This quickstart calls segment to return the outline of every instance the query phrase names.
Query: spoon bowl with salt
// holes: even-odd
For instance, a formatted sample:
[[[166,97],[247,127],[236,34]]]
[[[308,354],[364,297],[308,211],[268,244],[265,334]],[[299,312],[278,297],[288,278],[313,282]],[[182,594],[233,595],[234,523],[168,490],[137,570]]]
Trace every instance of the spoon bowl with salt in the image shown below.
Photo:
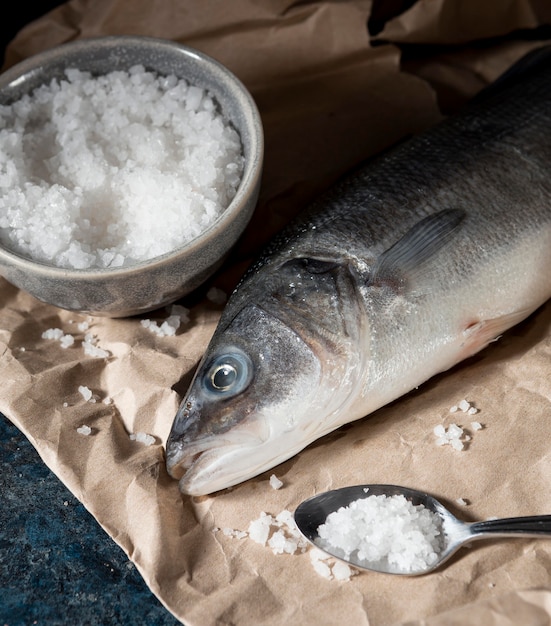
[[[409,488],[392,485],[375,484],[352,486],[321,493],[301,503],[297,508],[294,515],[297,526],[306,539],[317,548],[358,568],[382,573],[413,576],[425,574],[436,570],[462,547],[476,540],[506,538],[551,538],[551,515],[506,518],[472,522],[466,522],[457,518],[440,502],[429,494]]]

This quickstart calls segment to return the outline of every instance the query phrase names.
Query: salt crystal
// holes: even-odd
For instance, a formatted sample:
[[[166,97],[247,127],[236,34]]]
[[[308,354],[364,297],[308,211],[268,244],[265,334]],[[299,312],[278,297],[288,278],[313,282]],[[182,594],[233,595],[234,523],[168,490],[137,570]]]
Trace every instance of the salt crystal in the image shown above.
[[[250,522],[248,530],[250,538],[258,544],[265,545],[269,537],[271,528],[274,518],[270,515],[262,512],[259,518]]]
[[[460,439],[456,438],[451,438],[449,444],[456,450],[460,451],[464,449],[464,444]]]
[[[234,197],[242,176],[244,160],[240,138],[207,91],[174,76],[169,80],[137,66],[128,72],[119,71],[98,77],[71,67],[65,71],[68,80],[55,80],[39,87],[25,99],[0,107],[0,151],[4,156],[0,163],[0,180],[10,192],[4,195],[0,211],[0,241],[14,252],[48,264],[79,269],[129,266],[165,254],[193,240],[219,217]],[[30,171],[44,174],[29,177]]]
[[[473,415],[477,413],[478,411],[478,409],[472,406],[467,410],[467,412],[469,415]]]
[[[475,422],[471,422],[471,428],[475,431],[481,430],[483,427],[481,423],[476,421]]]
[[[310,553],[310,561],[316,573],[330,581],[333,577],[331,573],[331,568],[326,564],[324,559],[318,557],[317,553],[312,550]],[[320,552],[319,550],[316,552]]]
[[[73,345],[74,341],[74,337],[69,334],[64,334],[63,330],[59,328],[50,328],[42,333],[41,337],[45,339],[59,341],[61,347],[65,349]]]
[[[141,325],[155,334],[162,337],[165,336],[174,336],[181,323],[181,319],[180,315],[170,315],[160,326],[155,321],[148,319],[144,319],[140,321]]]
[[[92,392],[87,386],[82,385],[78,387],[79,394],[80,393],[86,402],[91,400],[93,395]]]
[[[170,310],[170,316],[175,316],[180,318],[181,323],[187,323],[189,320],[189,309],[183,306],[179,305],[171,305]]]
[[[155,442],[155,438],[151,435],[144,432],[139,432],[135,433],[131,433],[128,437],[132,440],[143,444],[147,446],[152,446]]]
[[[62,329],[58,328],[50,328],[48,329],[41,334],[42,338],[47,339],[59,340],[63,337],[64,333]]]
[[[231,528],[227,528],[227,527],[222,529],[223,534],[227,536],[239,539],[245,538],[248,534],[244,531],[236,530]]]
[[[464,499],[462,498],[458,498],[457,500],[456,498],[456,503],[461,506],[465,506],[469,503]]]
[[[276,474],[272,474],[269,479],[270,485],[274,490],[278,490],[283,486],[283,482],[274,475]]]
[[[110,356],[110,353],[96,345],[97,340],[91,333],[87,333],[84,338],[82,345],[84,353],[89,356],[96,358],[106,358]]]
[[[471,406],[469,402],[465,399],[462,399],[458,406],[461,411],[463,412],[467,412]]]
[[[61,336],[60,343],[61,347],[65,349],[69,347],[74,344],[74,337],[71,335],[67,334],[62,337]]]
[[[76,430],[78,433],[86,436],[90,435],[92,433],[92,429],[88,426],[87,425],[83,425],[79,427]]]
[[[390,570],[404,573],[418,571],[434,564],[443,546],[443,533],[440,517],[422,505],[414,505],[402,495],[385,496],[381,495],[372,495],[354,501],[349,505],[329,514],[324,523],[317,528],[318,536],[318,545],[331,551],[337,550],[344,560],[354,553],[360,561],[385,563]]]
[[[342,561],[335,561],[331,568],[331,572],[335,579],[336,580],[343,582],[349,581],[351,577],[358,573],[351,568],[348,564]]]

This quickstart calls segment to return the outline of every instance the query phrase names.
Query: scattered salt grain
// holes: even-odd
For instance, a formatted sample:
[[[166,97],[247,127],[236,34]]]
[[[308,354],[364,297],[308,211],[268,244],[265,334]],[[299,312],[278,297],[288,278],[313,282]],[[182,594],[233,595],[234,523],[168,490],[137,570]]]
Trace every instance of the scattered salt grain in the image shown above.
[[[189,320],[189,309],[181,305],[172,304],[169,310],[171,316],[177,316],[180,318],[180,322],[186,324]]]
[[[262,511],[259,518],[250,522],[248,529],[249,537],[254,541],[262,545],[266,545],[271,531],[271,526],[275,523],[275,519],[270,515]]]
[[[461,506],[466,506],[468,505],[468,501],[463,498],[458,498],[457,500],[456,498],[456,503]]]
[[[333,575],[335,579],[339,581],[346,582],[350,580],[351,576],[357,573],[356,571],[351,568],[348,564],[342,561],[336,560],[331,569]]]
[[[92,431],[92,430],[89,426],[85,425],[79,426],[76,430],[79,434],[87,436],[91,435]]]
[[[64,335],[64,333],[62,329],[58,328],[50,328],[45,331],[41,335],[43,339],[60,340]]]
[[[90,401],[93,399],[93,395],[91,390],[86,386],[82,385],[81,384],[78,388],[79,393],[80,393],[86,402]]]
[[[333,558],[325,552],[316,548],[311,548],[309,554],[311,563],[315,571],[321,576],[329,580],[335,579],[344,582],[349,581],[352,576],[357,574],[358,570],[349,566],[347,563]]]
[[[274,475],[276,474],[272,474],[269,479],[270,485],[274,490],[278,490],[283,486],[283,482]]]
[[[459,451],[464,450],[464,441],[462,440],[468,441],[468,435],[466,435],[463,429],[453,422],[447,429],[441,424],[434,427],[433,432],[436,437],[436,445],[442,446],[445,445],[449,445]]]
[[[74,344],[74,337],[69,334],[65,334],[63,330],[59,328],[50,328],[43,332],[41,336],[43,339],[54,340],[59,342],[62,348],[67,348]]]
[[[319,575],[330,580],[332,579],[331,569],[330,569],[329,565],[322,560],[321,559],[311,558],[311,562],[314,569]]]
[[[465,399],[464,399],[458,404],[458,408],[463,412],[467,412],[471,406],[469,402]]]
[[[246,537],[248,532],[236,530],[231,528],[223,528],[222,531],[224,535],[235,538],[241,539]]]
[[[136,65],[127,72],[119,71],[96,77],[76,69],[67,69],[65,78],[42,86],[14,103],[0,107],[0,183],[5,191],[0,198],[0,240],[14,252],[59,267],[83,269],[128,266],[167,253],[197,237],[217,219],[233,199],[242,176],[244,161],[239,134],[223,117],[211,94],[174,76],[158,76]]]
[[[479,422],[475,421],[476,422],[471,422],[471,428],[475,431],[477,431],[483,429],[483,425]]]
[[[160,325],[153,320],[147,319],[140,320],[141,325],[155,334],[162,337],[167,336],[174,336],[181,323],[181,319],[180,315],[171,315]]]
[[[317,528],[319,538],[317,542],[320,547],[329,548],[346,560],[352,555],[361,561],[383,564],[392,571],[405,572],[414,572],[432,566],[437,560],[443,544],[443,533],[440,517],[422,505],[414,505],[402,495],[372,495],[357,500],[328,515],[325,522]]]
[[[82,345],[85,354],[92,357],[97,358],[106,358],[110,356],[110,352],[101,348],[97,344],[97,340],[92,333],[86,333],[83,340]]]
[[[66,334],[61,337],[60,342],[61,347],[66,349],[67,348],[74,344],[74,340],[75,341],[73,336],[68,334]]]
[[[143,444],[147,446],[152,446],[155,442],[155,438],[151,435],[144,432],[139,432],[135,433],[131,433],[128,437],[132,440]]]

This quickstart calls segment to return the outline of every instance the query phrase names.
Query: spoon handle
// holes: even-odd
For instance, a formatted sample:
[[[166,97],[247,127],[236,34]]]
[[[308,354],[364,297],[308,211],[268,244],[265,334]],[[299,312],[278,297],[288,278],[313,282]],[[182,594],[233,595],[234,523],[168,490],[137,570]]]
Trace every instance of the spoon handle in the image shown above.
[[[495,536],[536,536],[549,535],[551,538],[551,515],[543,515],[539,516],[516,517],[481,521],[469,524],[470,532],[474,535],[486,535],[491,534]]]

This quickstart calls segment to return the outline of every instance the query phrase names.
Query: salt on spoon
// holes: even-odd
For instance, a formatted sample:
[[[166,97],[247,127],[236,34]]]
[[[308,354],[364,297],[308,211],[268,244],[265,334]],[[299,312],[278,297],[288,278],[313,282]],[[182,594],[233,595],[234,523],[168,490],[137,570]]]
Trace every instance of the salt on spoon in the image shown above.
[[[377,484],[346,487],[319,494],[301,503],[296,510],[294,515],[297,526],[304,536],[316,547],[359,568],[390,574],[407,575],[419,575],[428,573],[438,568],[462,546],[475,540],[516,537],[551,538],[551,515],[505,518],[468,523],[458,519],[437,500],[428,494],[416,490],[398,486]]]

